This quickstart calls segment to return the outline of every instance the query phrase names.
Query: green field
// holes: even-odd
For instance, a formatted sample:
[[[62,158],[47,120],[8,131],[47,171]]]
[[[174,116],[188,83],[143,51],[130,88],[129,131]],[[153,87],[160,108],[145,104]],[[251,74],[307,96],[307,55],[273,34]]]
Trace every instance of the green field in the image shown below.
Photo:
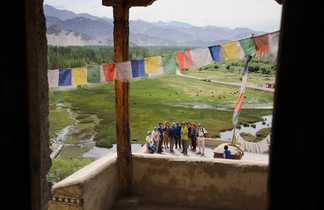
[[[69,125],[73,122],[72,121],[67,111],[63,109],[56,109],[55,106],[50,106],[49,119],[49,135],[50,139],[56,136],[56,132],[60,131],[60,130]]]
[[[143,143],[148,130],[152,130],[159,122],[170,121],[190,121],[200,123],[207,128],[211,137],[217,137],[222,130],[232,129],[232,113],[234,104],[239,92],[239,87],[226,86],[208,82],[176,76],[173,66],[175,65],[175,52],[185,48],[143,48],[139,47],[129,49],[129,59],[136,59],[160,54],[167,65],[166,72],[170,74],[156,78],[145,78],[131,81],[129,98],[131,137],[132,143]],[[58,91],[50,91],[49,96],[50,111],[49,116],[49,132],[50,138],[56,137],[57,132],[73,123],[73,130],[66,135],[64,148],[57,159],[52,160],[52,167],[48,176],[50,181],[57,182],[68,176],[93,161],[95,159],[83,158],[83,154],[91,149],[91,146],[80,146],[81,140],[90,138],[95,134],[96,145],[109,148],[116,142],[115,135],[115,103],[114,83],[99,84],[92,87],[86,86],[72,90]],[[57,47],[49,46],[48,58],[50,70],[62,67],[77,67],[89,64],[113,63],[113,49],[109,47]],[[196,70],[190,70],[185,74],[228,82],[240,82],[241,72],[243,65],[243,61],[231,61],[214,63]],[[253,59],[250,66],[249,83],[260,85],[273,82],[276,68],[269,63]],[[250,105],[271,104],[273,100],[273,93],[247,89],[245,103]],[[249,109],[243,109],[240,115],[239,123],[244,124],[261,120],[262,116],[271,114],[273,110]],[[264,130],[255,136],[244,135],[248,140],[255,141],[269,132]],[[192,106],[200,106],[205,108],[196,109]],[[57,104],[61,104],[65,107],[58,107]]]
[[[188,107],[180,107],[184,104],[206,104],[215,107],[233,106],[238,93],[238,88],[231,87],[185,78],[173,75],[163,76],[163,77],[147,79],[133,80],[130,85],[130,98],[129,100],[130,110],[131,138],[143,143],[147,131],[152,129],[158,122],[165,121],[188,121],[199,122],[208,129],[211,136],[217,136],[220,131],[228,129],[232,127],[231,121],[232,111],[222,111],[211,109],[196,109]],[[106,84],[101,84],[94,87],[84,87],[68,91],[59,91],[51,92],[50,97],[50,103],[62,102],[69,103],[78,114],[93,114],[101,119],[95,128],[97,134],[95,139],[97,146],[111,147],[115,140],[115,104],[113,82]],[[250,104],[267,103],[271,103],[273,99],[273,94],[252,90],[247,90],[245,102]],[[240,123],[256,121],[262,116],[269,114],[273,110],[243,110],[240,116]],[[55,119],[49,123],[56,124]]]
[[[243,66],[243,62],[242,61],[238,62],[230,62],[214,63],[196,70],[192,70],[184,72],[184,74],[192,76],[200,77],[201,78],[217,80],[221,81],[226,82],[240,83],[242,73],[241,73]],[[260,64],[261,66],[264,65],[264,69],[258,66],[258,69],[254,70],[253,65],[250,67],[250,71],[248,77],[248,83],[256,85],[261,86],[267,83],[274,83],[275,79],[275,72],[272,65],[268,64]]]

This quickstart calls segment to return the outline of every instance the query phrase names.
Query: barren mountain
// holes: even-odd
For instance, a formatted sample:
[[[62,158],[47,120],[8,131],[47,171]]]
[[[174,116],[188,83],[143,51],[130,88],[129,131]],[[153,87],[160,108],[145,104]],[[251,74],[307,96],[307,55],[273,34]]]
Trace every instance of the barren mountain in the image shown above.
[[[253,33],[257,34],[264,33],[245,28],[238,28],[232,29],[224,27],[209,26],[203,27],[199,27],[186,23],[174,21],[168,22],[150,22],[139,20],[130,20],[130,43],[134,46],[164,46],[173,47],[177,46],[196,47],[204,47],[223,42],[229,40],[233,40],[249,36]],[[65,46],[70,45],[107,45],[111,46],[113,42],[113,23],[112,19],[98,17],[84,13],[79,14],[66,10],[60,10],[46,4],[44,7],[47,25],[48,44],[53,45]]]

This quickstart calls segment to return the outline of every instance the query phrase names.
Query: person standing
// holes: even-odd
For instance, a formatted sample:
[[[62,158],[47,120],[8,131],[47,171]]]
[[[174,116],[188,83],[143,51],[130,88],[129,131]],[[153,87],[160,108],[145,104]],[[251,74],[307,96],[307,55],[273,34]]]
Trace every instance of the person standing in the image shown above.
[[[188,152],[187,152],[189,144],[188,129],[189,127],[188,122],[186,126],[184,125],[186,124],[182,124],[181,129],[181,136],[182,144],[183,152],[181,152],[185,155],[188,155]]]
[[[194,123],[192,123],[190,133],[191,144],[192,150],[193,151],[195,152],[196,151],[197,143],[197,138],[198,134],[197,125]]]
[[[203,127],[202,128],[201,124],[198,124],[198,144],[199,152],[196,154],[201,154],[203,157],[205,154],[205,138],[206,138],[208,134],[207,130]]]
[[[159,128],[157,129],[159,133],[159,138],[158,149],[158,153],[162,153],[163,151],[162,147],[163,141],[163,123],[159,123]]]
[[[181,127],[179,123],[176,124],[176,128],[175,131],[176,129],[175,135],[176,133],[175,140],[175,147],[177,150],[178,146],[180,150],[181,148]]]
[[[163,144],[165,149],[168,148],[169,148],[169,123],[167,122],[165,122],[163,130]]]
[[[170,152],[172,152],[173,154],[174,150],[175,139],[176,133],[176,126],[174,122],[173,122],[171,126],[168,131],[169,136],[170,148]]]
[[[188,148],[190,145],[191,151],[192,149],[191,134],[192,132],[192,126],[191,122],[187,122],[186,126],[188,127],[188,134],[189,140],[189,144]]]
[[[158,147],[160,138],[160,134],[157,127],[155,127],[152,133],[154,145],[156,146],[157,149]]]

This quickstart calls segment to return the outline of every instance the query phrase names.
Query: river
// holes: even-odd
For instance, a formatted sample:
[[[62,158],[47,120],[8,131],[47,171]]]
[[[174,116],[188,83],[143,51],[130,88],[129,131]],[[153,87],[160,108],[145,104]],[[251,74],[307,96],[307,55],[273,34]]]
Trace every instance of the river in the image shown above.
[[[236,132],[241,133],[243,132],[253,134],[251,135],[256,135],[257,131],[258,131],[263,128],[270,128],[272,125],[272,115],[268,115],[261,118],[264,120],[255,123],[251,123],[246,126],[241,125],[241,128],[237,129],[236,128]],[[226,131],[220,133],[220,138],[224,140],[231,140],[233,135],[233,129]]]

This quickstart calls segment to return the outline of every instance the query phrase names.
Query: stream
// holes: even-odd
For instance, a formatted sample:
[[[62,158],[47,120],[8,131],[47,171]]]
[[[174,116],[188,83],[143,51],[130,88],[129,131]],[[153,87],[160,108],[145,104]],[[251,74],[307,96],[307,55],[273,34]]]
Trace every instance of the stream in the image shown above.
[[[232,112],[234,108],[233,105],[228,104],[212,105],[204,103],[192,102],[188,103],[183,103],[171,104],[167,104],[165,105],[176,107],[180,107],[196,109],[205,109],[223,111],[227,111]],[[265,103],[253,104],[249,104],[245,103],[242,108],[243,109],[273,109],[273,104],[271,103]]]
[[[82,124],[82,119],[80,120],[77,119],[78,113],[74,112],[70,107],[63,104],[57,104],[58,109],[66,109],[69,113],[73,121],[72,124],[64,128],[58,132],[56,137],[50,140],[56,147],[59,145],[64,145],[64,149],[60,151],[58,156],[70,147],[88,148],[87,151],[82,153],[81,156],[84,158],[92,158],[97,159],[102,157],[108,154],[116,153],[117,151],[116,144],[113,144],[113,148],[103,148],[95,146],[95,142],[94,140],[96,133],[94,130],[95,125],[101,120],[95,116],[89,115],[86,119],[92,119],[94,123],[88,124]],[[253,134],[254,136],[259,129],[271,127],[272,121],[272,115],[262,117],[263,120],[255,123],[251,123],[245,126],[241,125],[241,128],[237,129],[238,133],[244,132]],[[230,109],[218,107],[218,108],[206,104],[194,103],[186,104],[179,104],[179,106],[183,106],[190,107],[197,109],[216,109],[225,111],[231,111]],[[226,140],[231,140],[233,133],[233,129],[226,131],[220,133],[220,138]],[[133,152],[138,152],[143,148],[141,144],[132,144],[131,146]]]
[[[257,131],[258,131],[263,128],[268,128],[272,126],[272,115],[262,116],[263,121],[260,121],[255,123],[251,123],[246,126],[241,125],[241,128],[236,129],[236,132],[241,133],[243,132],[253,134],[251,135],[256,135]],[[226,140],[231,140],[233,135],[233,129],[226,131],[220,133],[220,138]]]

